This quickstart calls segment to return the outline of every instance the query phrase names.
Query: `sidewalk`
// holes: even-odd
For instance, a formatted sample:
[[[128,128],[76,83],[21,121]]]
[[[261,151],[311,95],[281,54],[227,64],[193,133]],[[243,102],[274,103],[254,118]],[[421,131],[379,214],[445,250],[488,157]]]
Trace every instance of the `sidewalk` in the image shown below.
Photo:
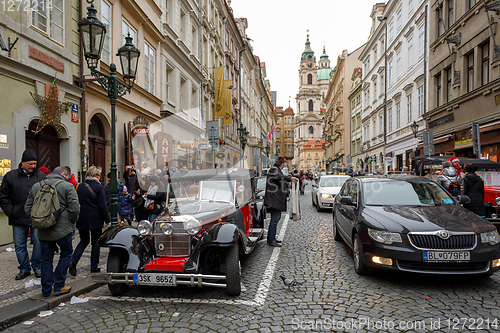
[[[90,278],[90,243],[80,259],[77,269],[77,276],[73,277],[68,273],[66,284],[72,287],[71,292],[64,295],[52,296],[48,299],[43,299],[41,292],[40,278],[36,278],[33,271],[31,275],[23,280],[16,281],[15,277],[19,272],[17,258],[14,249],[14,244],[12,243],[4,246],[0,246],[0,279],[0,330],[35,316],[41,311],[49,310],[57,306],[63,302],[68,302],[73,296],[77,296],[99,287],[101,284],[92,282]],[[108,248],[101,248],[100,257],[100,265],[101,271],[105,271],[108,252]],[[73,248],[75,248],[79,242],[79,234],[77,230],[73,243]],[[59,254],[55,252],[54,261],[55,265],[59,259]],[[32,245],[28,245],[28,250],[31,258],[32,249]]]

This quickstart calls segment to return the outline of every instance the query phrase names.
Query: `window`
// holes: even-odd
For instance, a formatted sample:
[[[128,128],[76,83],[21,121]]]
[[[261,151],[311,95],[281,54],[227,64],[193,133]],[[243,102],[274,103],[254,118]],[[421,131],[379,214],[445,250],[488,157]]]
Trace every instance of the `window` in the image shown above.
[[[421,86],[417,88],[418,102],[418,115],[419,117],[423,115],[424,111],[424,88],[425,87]]]
[[[412,95],[411,93],[407,95],[407,119],[408,123],[411,123],[412,119]]]
[[[317,152],[316,151],[315,156],[319,156],[319,153]]]
[[[402,26],[402,13],[401,8],[397,13],[397,31],[400,31]]]
[[[191,51],[198,59],[198,29],[197,27],[193,25],[192,28],[192,40]]]
[[[389,61],[388,66],[388,85],[390,86],[392,85],[392,81],[393,75],[392,76],[393,66],[393,61],[391,61],[393,60]]]
[[[389,24],[388,28],[389,40],[390,41],[392,41],[393,37],[393,24],[392,20]]]
[[[313,111],[313,105],[314,105],[312,100],[309,100],[308,105],[308,107],[309,111]]]
[[[309,153],[308,151],[308,157],[312,156],[311,155],[310,151]]]
[[[454,0],[448,0],[448,28],[449,28],[453,25],[454,19],[453,15],[454,7]]]
[[[436,101],[438,108],[441,104],[441,97],[440,99],[441,93],[441,74],[437,74],[435,78],[436,82]]]
[[[174,87],[173,83],[174,81],[173,75],[174,73],[173,68],[172,68],[167,65],[166,82],[166,99],[167,101],[172,99],[174,95],[173,91]]]
[[[379,115],[379,130],[380,134],[382,134],[384,130],[383,129],[383,116],[381,115]]]
[[[182,9],[180,12],[180,27],[179,25],[180,31],[180,37],[185,43],[186,41],[186,31],[187,19],[186,14]]]
[[[180,110],[186,112],[187,112],[187,80],[182,77],[181,76],[180,89]]]
[[[380,94],[385,93],[384,88],[384,84],[385,84],[384,80],[384,76],[385,75],[381,74],[380,79]]]
[[[401,52],[398,52],[396,56],[397,61],[396,68],[396,78],[399,79],[401,75],[402,68],[401,57]]]
[[[452,76],[453,76],[451,67],[450,67],[446,70],[447,78],[447,87],[446,102],[447,102],[451,101],[452,97],[451,98],[452,90]]]
[[[370,126],[369,121],[368,119],[367,130],[367,139],[365,140],[369,141],[370,139],[369,140],[370,130]]]
[[[376,137],[377,134],[376,129],[376,118],[373,118],[372,122],[373,124],[373,137]]]
[[[481,84],[484,85],[488,83],[489,79],[489,43],[486,43],[482,45],[482,73]]]
[[[276,133],[276,138],[279,139],[280,139],[280,133],[278,130]]]
[[[374,53],[374,66],[377,61],[378,60],[377,55],[377,46],[376,46],[373,51]]]
[[[307,79],[308,84],[311,85],[312,83],[312,74],[308,74]]]
[[[374,89],[373,100],[374,103],[377,99],[377,84],[375,81],[373,84]]]
[[[309,134],[314,134],[314,130],[313,126],[309,126]]]
[[[413,10],[413,0],[408,0],[408,10],[410,14]]]
[[[391,132],[392,130],[392,108],[389,108],[388,111],[388,132]]]
[[[135,30],[124,20],[122,20],[122,45],[126,44],[125,43],[125,37],[127,37],[130,33],[130,37],[134,38],[133,39],[133,43],[137,48],[137,35],[136,30]]]
[[[418,45],[419,53],[419,57],[423,55],[424,53],[425,34],[424,26],[423,24],[418,28],[419,38],[419,47]]]
[[[280,118],[278,118],[277,123],[279,126],[280,122]]]
[[[478,1],[479,0],[468,0],[469,8],[470,9],[474,7]]]
[[[278,144],[276,147],[276,151],[279,155],[280,151],[280,147]]]
[[[44,1],[33,2],[38,5],[32,4],[31,13],[31,25],[40,30],[50,38],[55,41],[61,44],[64,44],[64,0],[51,0],[52,9],[49,5],[45,5]]]
[[[438,33],[437,37],[439,37],[443,34],[444,30],[443,15],[443,6],[442,4],[438,6],[436,11],[437,19],[437,33]]]
[[[401,124],[400,109],[400,102],[397,102],[396,105],[396,128],[400,128]]]
[[[473,52],[467,55],[467,91],[469,92],[473,90],[474,88],[474,52]]]
[[[412,66],[413,64],[413,39],[411,38],[409,39],[408,40],[408,68]]]
[[[144,50],[145,68],[144,73],[145,71],[145,82],[144,86],[145,90],[149,92],[154,95],[155,91],[155,51],[148,43],[144,43]]]
[[[101,0],[100,7],[100,21],[106,25],[106,35],[104,39],[103,47],[101,57],[101,59],[104,63],[109,64],[111,63],[111,38],[110,40],[111,32],[111,8],[109,4],[105,1]]]
[[[380,42],[381,42],[381,53],[384,53],[385,55],[385,39],[384,41],[385,36],[383,36]]]

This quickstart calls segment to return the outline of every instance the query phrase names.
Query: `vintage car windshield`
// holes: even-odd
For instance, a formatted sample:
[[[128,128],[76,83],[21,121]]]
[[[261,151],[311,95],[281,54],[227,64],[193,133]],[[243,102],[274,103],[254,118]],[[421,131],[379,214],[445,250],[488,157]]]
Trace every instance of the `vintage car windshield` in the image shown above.
[[[342,186],[346,180],[350,178],[350,176],[344,176],[346,177],[340,176],[336,176],[334,177],[323,177],[321,178],[319,186],[324,187],[342,187]]]
[[[445,191],[434,182],[415,180],[407,181],[387,181],[367,182],[363,183],[363,199],[366,205],[371,206],[383,205],[396,206],[437,206],[445,204],[454,204],[454,201],[446,191]]]
[[[256,190],[261,191],[265,190],[266,188],[266,178],[259,178],[257,179],[256,180]]]
[[[201,192],[201,200],[216,201],[221,201],[234,202],[235,180],[230,180],[228,181],[202,181],[200,186]]]

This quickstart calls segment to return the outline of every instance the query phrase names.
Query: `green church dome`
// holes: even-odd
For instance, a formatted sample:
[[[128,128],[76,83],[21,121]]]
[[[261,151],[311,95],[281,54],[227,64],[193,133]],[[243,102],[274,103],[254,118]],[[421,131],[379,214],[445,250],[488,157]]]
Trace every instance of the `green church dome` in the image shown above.
[[[303,52],[301,57],[301,61],[315,61],[314,51],[311,49],[310,44],[309,38],[309,34],[307,34],[307,40],[306,40],[304,52]]]

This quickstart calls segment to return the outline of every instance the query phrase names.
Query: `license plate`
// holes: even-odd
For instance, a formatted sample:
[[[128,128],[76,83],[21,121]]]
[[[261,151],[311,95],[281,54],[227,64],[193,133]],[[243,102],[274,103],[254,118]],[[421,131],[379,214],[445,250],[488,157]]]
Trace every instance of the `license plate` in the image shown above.
[[[176,278],[173,274],[151,273],[134,273],[134,283],[138,284],[147,285],[157,285],[176,286]]]
[[[445,251],[441,252],[435,251],[424,251],[423,254],[423,260],[426,261],[434,262],[439,261],[469,261],[470,259],[470,252],[468,251]]]

